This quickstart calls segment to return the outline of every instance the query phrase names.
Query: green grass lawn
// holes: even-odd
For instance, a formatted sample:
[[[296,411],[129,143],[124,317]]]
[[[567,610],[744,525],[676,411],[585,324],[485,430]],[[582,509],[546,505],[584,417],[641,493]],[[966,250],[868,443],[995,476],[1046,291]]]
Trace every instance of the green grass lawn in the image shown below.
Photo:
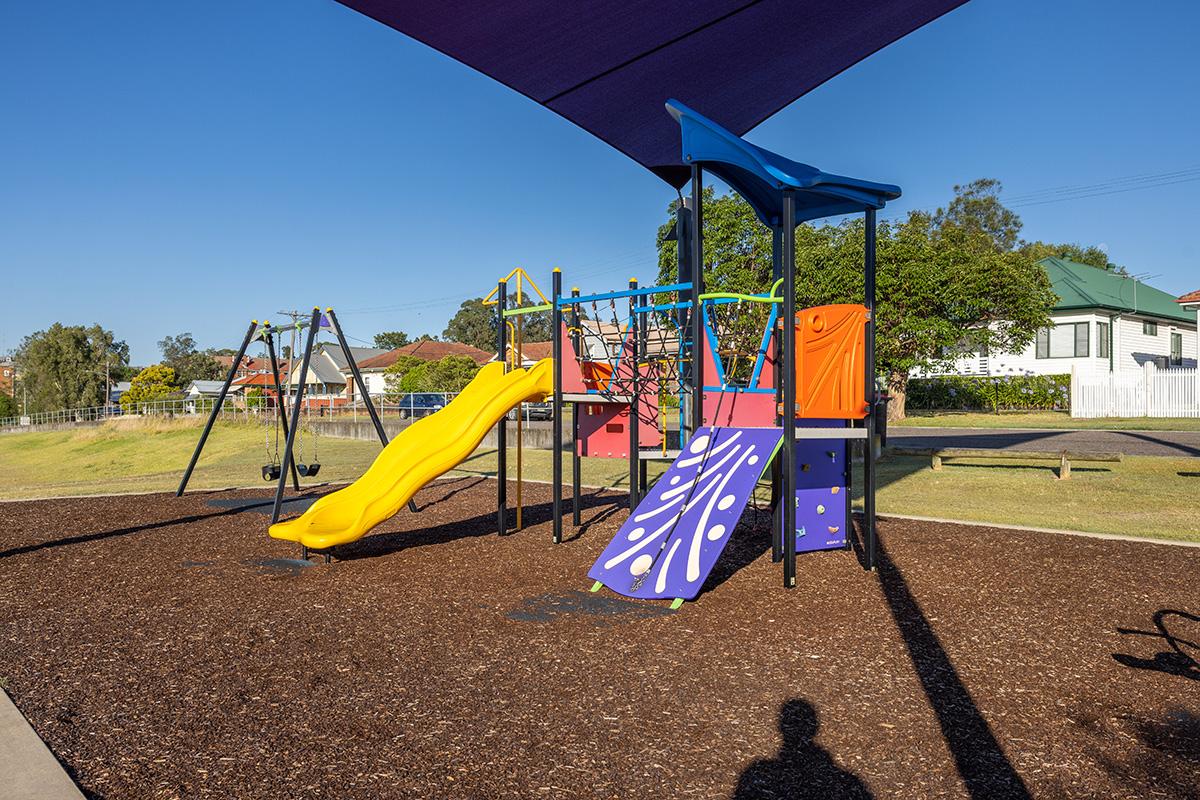
[[[879,464],[879,512],[1200,541],[1200,516],[1192,499],[1200,492],[1200,459],[1129,457],[1117,464],[1074,465],[1070,481],[1056,481],[1054,465],[1044,461],[951,460],[938,472],[931,471],[927,457],[887,457]],[[8,499],[118,492],[170,491],[175,488],[201,429],[195,421],[162,422],[118,421],[100,427],[57,432],[0,435],[0,498]],[[191,484],[195,489],[263,485],[259,470],[265,458],[263,429],[255,425],[221,424],[214,431]],[[376,443],[323,437],[319,440],[320,483],[349,481],[363,473],[380,449]],[[584,459],[583,482],[588,485],[628,489],[627,465],[620,460]],[[547,481],[551,473],[551,453],[528,449],[523,455],[526,478]],[[492,475],[495,471],[495,450],[482,450],[462,464],[454,474]],[[653,461],[648,467],[653,478],[665,470],[667,464]],[[515,451],[509,452],[510,477],[515,477]],[[570,483],[569,456],[564,457],[564,478]],[[306,436],[306,456],[311,457],[311,443]]]
[[[905,420],[888,423],[892,425],[912,427],[1014,428],[1104,430],[1151,430],[1200,431],[1200,418],[1120,418],[1074,419],[1066,412],[1044,411],[1019,411],[995,413],[942,411],[909,411]]]

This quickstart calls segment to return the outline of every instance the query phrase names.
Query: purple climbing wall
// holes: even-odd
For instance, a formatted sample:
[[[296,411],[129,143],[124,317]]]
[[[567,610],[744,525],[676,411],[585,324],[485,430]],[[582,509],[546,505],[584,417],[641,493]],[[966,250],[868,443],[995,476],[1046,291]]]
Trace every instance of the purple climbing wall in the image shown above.
[[[588,573],[590,577],[620,594],[643,599],[694,598],[725,546],[757,482],[780,443],[784,432],[778,428],[704,428],[699,429],[680,455],[633,512]]]
[[[850,446],[846,440],[832,439],[801,439],[797,441],[795,451],[797,552],[803,552],[843,548],[847,543],[849,499],[847,467]],[[802,420],[799,427],[844,427],[842,421]]]

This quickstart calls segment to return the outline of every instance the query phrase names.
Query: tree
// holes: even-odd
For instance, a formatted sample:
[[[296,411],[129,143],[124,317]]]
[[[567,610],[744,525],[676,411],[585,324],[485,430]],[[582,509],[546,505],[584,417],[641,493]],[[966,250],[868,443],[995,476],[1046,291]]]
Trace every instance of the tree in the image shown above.
[[[6,394],[0,393],[0,419],[18,416],[20,412],[18,404],[14,398]]]
[[[998,252],[1009,252],[1018,244],[1020,231],[1023,225],[1018,215],[1004,206],[999,199],[1002,188],[1001,181],[985,178],[976,180],[968,184],[954,186],[954,198],[945,209],[939,208],[932,219],[936,234],[945,235],[958,231],[970,241],[986,243]]]
[[[1030,242],[1022,241],[1018,249],[1025,256],[1035,261],[1048,257],[1061,257],[1079,263],[1122,274],[1127,274],[1125,268],[1110,261],[1106,252],[1097,246],[1084,246],[1076,243],[1060,244],[1053,244],[1040,241]]]
[[[413,387],[422,383],[425,366],[428,362],[415,356],[403,355],[384,370],[385,392],[385,398],[389,400],[395,400],[401,395],[417,391],[423,391],[423,389]],[[420,370],[417,375],[407,380],[409,373]]]
[[[900,223],[880,222],[877,235],[876,348],[878,370],[886,377],[890,396],[889,417],[902,419],[908,376],[914,369],[946,365],[964,343],[1001,352],[1025,349],[1048,319],[1048,311],[1055,301],[1045,271],[1026,255],[1014,250],[1021,219],[998,202],[999,182],[983,180],[958,188],[949,206],[932,215],[913,211]],[[766,292],[771,282],[770,232],[760,224],[748,205],[737,195],[709,196],[706,188],[705,217],[705,284],[707,291]],[[798,307],[863,301],[863,219],[853,218],[837,224],[801,225],[796,229],[796,294]],[[660,281],[668,284],[677,281],[676,243],[665,238],[673,224],[669,222],[658,230]]]
[[[409,336],[404,331],[392,331],[377,333],[374,337],[373,343],[376,348],[381,348],[392,350],[405,346],[411,342]]]
[[[484,306],[482,297],[465,300],[456,313],[449,321],[442,335],[444,340],[464,343],[488,352],[495,351],[497,342],[496,323],[496,313],[494,307]]]
[[[212,351],[201,351],[197,349],[195,341],[189,331],[173,336],[168,336],[158,342],[158,346],[163,356],[163,364],[172,368],[178,389],[184,387],[197,380],[214,380],[222,378],[222,370],[220,365],[215,359]]]
[[[122,395],[120,402],[122,408],[131,408],[141,403],[164,399],[176,391],[177,376],[172,368],[165,365],[159,364],[146,367],[133,378],[129,390]]]
[[[448,323],[442,335],[442,340],[468,344],[486,352],[495,352],[497,344],[496,321],[496,310],[494,306],[484,306],[481,298],[475,298],[463,302],[458,310]],[[526,314],[510,319],[520,326],[524,342],[549,341],[551,337],[552,314],[548,311]],[[520,305],[510,300],[508,308],[529,307],[542,304],[536,296],[532,299],[526,297]]]
[[[108,400],[108,388],[105,384],[106,366],[111,381],[119,380],[120,372],[129,361],[129,349],[126,342],[115,340],[113,333],[96,324],[89,327],[64,325],[55,322],[50,328],[25,337],[15,354],[15,362],[28,398],[28,411],[32,412],[105,405]]]
[[[479,366],[472,358],[462,355],[447,355],[438,361],[429,363],[426,369],[425,380],[428,387],[425,391],[446,392],[461,392],[475,376],[479,370]]]

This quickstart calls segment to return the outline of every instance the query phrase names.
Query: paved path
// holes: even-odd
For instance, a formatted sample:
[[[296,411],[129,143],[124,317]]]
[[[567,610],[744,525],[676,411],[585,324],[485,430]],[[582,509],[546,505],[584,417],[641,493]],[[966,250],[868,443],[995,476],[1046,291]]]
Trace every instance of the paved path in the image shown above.
[[[0,796],[28,800],[83,800],[83,795],[50,751],[4,692],[0,690]]]
[[[1129,455],[1184,457],[1200,457],[1200,432],[1072,430],[991,429],[975,428],[930,428],[893,426],[888,429],[889,444],[908,447],[951,447],[992,448],[1010,450],[1058,450],[1067,449],[1084,452],[1118,452]]]

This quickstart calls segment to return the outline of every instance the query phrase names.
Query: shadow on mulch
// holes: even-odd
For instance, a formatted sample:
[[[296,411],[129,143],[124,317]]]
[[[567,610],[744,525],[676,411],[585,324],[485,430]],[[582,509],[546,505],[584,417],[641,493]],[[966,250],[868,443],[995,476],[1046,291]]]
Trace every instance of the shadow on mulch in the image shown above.
[[[508,619],[518,622],[549,623],[560,617],[577,616],[587,618],[597,626],[606,627],[614,624],[670,615],[676,613],[668,608],[651,604],[581,591],[572,591],[565,594],[546,594],[527,599],[506,615]]]
[[[1168,630],[1167,620],[1174,617],[1180,620],[1200,623],[1200,616],[1185,611],[1170,609],[1160,609],[1153,614],[1152,623],[1156,630],[1150,631],[1117,627],[1117,632],[1123,635],[1133,635],[1153,637],[1162,639],[1169,649],[1155,654],[1152,658],[1147,659],[1123,653],[1112,653],[1112,658],[1122,665],[1136,669],[1149,670],[1200,681],[1200,664],[1194,656],[1185,651],[1185,647],[1200,654],[1200,643],[1181,638]]]
[[[268,516],[272,513],[273,499],[235,497],[233,498],[215,498],[208,501],[206,505],[217,508],[224,508],[236,511],[249,511]],[[287,497],[281,502],[281,514],[296,513],[301,513],[305,511],[325,493],[320,494],[308,494],[299,496]]]
[[[441,544],[468,538],[496,535],[496,513],[487,513],[464,519],[457,519],[417,530],[376,533],[353,543],[332,548],[330,552],[337,560],[352,560],[377,557],[392,554],[414,547]],[[569,543],[585,535],[588,527],[624,508],[622,496],[609,493],[595,492],[581,496],[581,510],[600,508],[600,513],[588,519],[577,534],[564,540]],[[553,505],[550,501],[523,506],[523,522],[525,529],[552,520]],[[462,484],[455,487],[445,496],[420,506],[417,513],[428,511],[450,500],[458,492],[467,491],[490,480],[484,478],[464,478],[453,482]],[[509,535],[515,533],[515,510],[509,509]],[[570,513],[571,506],[568,498],[562,505],[564,516]]]
[[[210,514],[197,514],[111,530],[78,535],[12,548],[8,550],[0,551],[0,559],[70,545],[82,544],[176,526],[206,521],[241,513],[245,508],[241,506]],[[266,504],[269,510],[272,501],[267,500]]]
[[[754,761],[741,773],[732,800],[757,800],[761,798],[788,798],[792,800],[869,800],[873,796],[861,779],[853,773],[838,767],[829,753],[814,742],[820,727],[816,709],[804,699],[790,699],[780,707],[779,726],[782,744],[775,758]]]
[[[1031,797],[1027,787],[1006,755],[941,644],[937,635],[910,589],[901,570],[894,564],[881,538],[877,547],[878,578],[888,608],[901,635],[922,688],[936,716],[946,743],[951,752],[957,770],[972,798],[1026,799]],[[861,555],[861,545],[856,541],[854,547]]]

